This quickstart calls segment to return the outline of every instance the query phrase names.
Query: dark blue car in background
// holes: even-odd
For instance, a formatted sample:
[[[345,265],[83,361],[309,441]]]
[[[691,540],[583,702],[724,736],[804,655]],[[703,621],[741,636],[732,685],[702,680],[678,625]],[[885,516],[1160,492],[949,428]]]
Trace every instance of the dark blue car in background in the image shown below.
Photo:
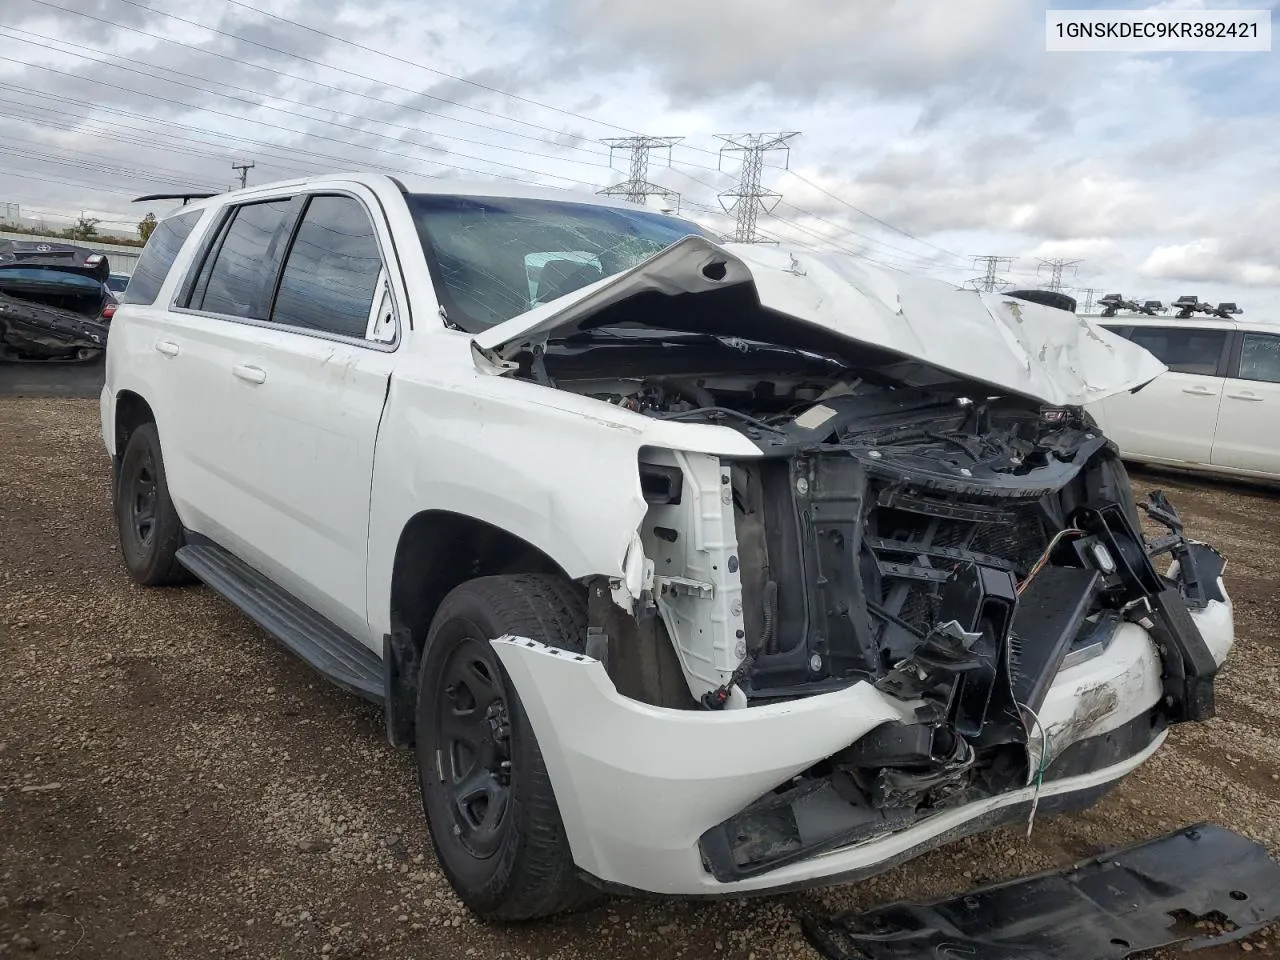
[[[106,257],[80,246],[39,240],[0,240],[0,361],[84,361],[96,359],[105,350],[108,328],[119,299],[109,286],[110,268]]]

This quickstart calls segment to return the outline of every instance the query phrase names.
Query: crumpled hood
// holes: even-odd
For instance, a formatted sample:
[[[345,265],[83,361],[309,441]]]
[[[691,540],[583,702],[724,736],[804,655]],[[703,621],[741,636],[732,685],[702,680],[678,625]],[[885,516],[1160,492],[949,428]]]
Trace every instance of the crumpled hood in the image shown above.
[[[844,254],[806,252],[744,244],[719,244],[690,235],[642,263],[517,316],[474,337],[476,347],[508,357],[543,336],[570,334],[600,310],[640,294],[654,291],[668,295],[708,293],[733,285],[750,284],[760,305],[771,313],[767,325],[790,345],[822,351],[830,346],[832,335],[855,344],[872,346],[959,376],[1054,405],[1082,405],[1146,384],[1167,369],[1148,351],[1072,313],[1004,296],[960,289],[947,282],[882,269]],[[769,340],[755,329],[743,329],[743,338]],[[663,317],[654,316],[655,327],[662,327]]]

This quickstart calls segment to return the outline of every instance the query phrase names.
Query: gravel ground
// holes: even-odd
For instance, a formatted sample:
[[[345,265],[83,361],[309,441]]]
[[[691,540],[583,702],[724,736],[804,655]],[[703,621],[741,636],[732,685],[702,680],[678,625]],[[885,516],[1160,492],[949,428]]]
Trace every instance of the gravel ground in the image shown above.
[[[97,436],[97,404],[83,399],[0,399],[0,782],[0,955],[159,958],[235,955],[248,957],[647,958],[654,957],[817,958],[798,934],[797,911],[851,909],[902,897],[935,897],[979,883],[1048,868],[1200,819],[1212,819],[1280,851],[1280,638],[1280,603],[1274,575],[1280,531],[1275,492],[1168,477],[1140,476],[1138,486],[1166,488],[1194,531],[1226,552],[1240,638],[1219,684],[1219,717],[1206,724],[1176,727],[1165,749],[1097,807],[1081,815],[1040,819],[1030,842],[1015,828],[963,841],[862,884],[798,895],[711,904],[613,900],[585,914],[519,928],[488,928],[469,917],[436,869],[422,820],[410,759],[386,745],[379,711],[328,686],[205,587],[147,591],[131,584],[118,557],[107,489],[109,467]],[[1213,947],[1199,956],[1280,955],[1275,928],[1243,944]]]

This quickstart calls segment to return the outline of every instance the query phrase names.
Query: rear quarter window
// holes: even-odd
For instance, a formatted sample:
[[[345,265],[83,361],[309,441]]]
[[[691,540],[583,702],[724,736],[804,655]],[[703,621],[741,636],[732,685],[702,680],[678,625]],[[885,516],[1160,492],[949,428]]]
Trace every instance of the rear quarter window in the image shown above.
[[[1246,333],[1243,338],[1239,378],[1259,382],[1280,383],[1280,336],[1267,334]]]
[[[144,248],[126,288],[120,298],[123,303],[153,304],[181,248],[202,215],[202,211],[195,210],[166,218],[157,225]]]
[[[1188,327],[1143,327],[1135,326],[1129,335],[1129,339],[1153,354],[1172,371],[1184,373],[1211,376],[1219,375],[1223,353],[1228,341],[1228,331],[1223,330]]]

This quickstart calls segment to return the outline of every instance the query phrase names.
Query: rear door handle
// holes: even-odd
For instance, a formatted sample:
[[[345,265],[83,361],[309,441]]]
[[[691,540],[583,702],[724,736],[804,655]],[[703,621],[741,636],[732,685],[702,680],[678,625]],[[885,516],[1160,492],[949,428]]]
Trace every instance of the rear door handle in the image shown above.
[[[1213,395],[1214,391],[1204,386],[1194,386],[1190,387],[1184,387],[1183,392],[1188,394],[1204,396]]]
[[[238,378],[254,384],[260,384],[266,381],[266,372],[262,369],[256,366],[244,364],[239,364],[234,366],[232,372]]]
[[[163,340],[155,342],[154,346],[157,351],[168,357],[174,357],[178,355],[180,351],[179,345],[171,341]]]
[[[1240,393],[1233,393],[1226,395],[1230,398],[1255,402],[1259,402],[1263,400],[1263,398],[1255,393],[1248,391]]]

